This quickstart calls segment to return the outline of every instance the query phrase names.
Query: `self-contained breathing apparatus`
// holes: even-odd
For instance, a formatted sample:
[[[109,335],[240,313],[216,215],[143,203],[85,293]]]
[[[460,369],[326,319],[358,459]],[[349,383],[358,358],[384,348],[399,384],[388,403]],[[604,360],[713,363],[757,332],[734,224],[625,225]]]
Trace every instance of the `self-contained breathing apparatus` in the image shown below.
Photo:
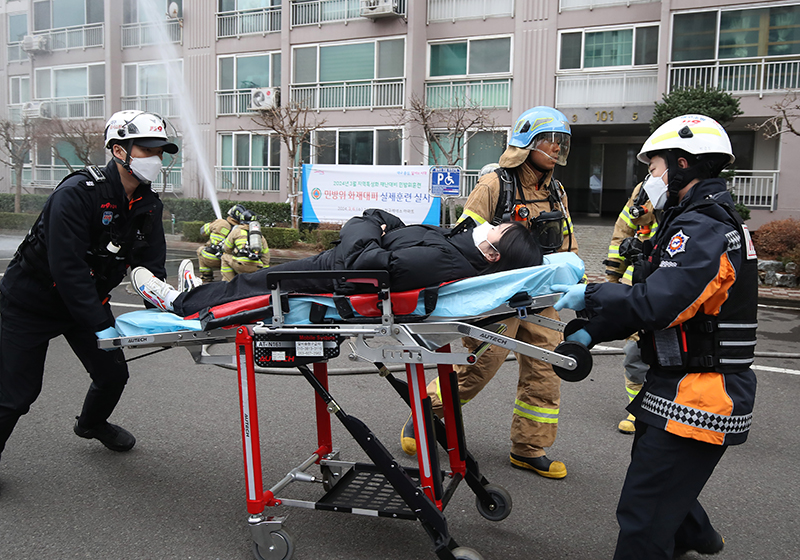
[[[538,242],[544,255],[556,252],[562,247],[566,223],[565,206],[563,202],[564,192],[562,186],[555,178],[551,178],[547,198],[542,200],[525,200],[517,174],[515,170],[506,168],[496,170],[500,183],[500,196],[492,221],[494,225],[510,221],[527,221],[529,228]],[[528,204],[535,204],[548,202],[550,207],[549,211],[539,213],[536,217],[531,219]],[[572,234],[569,230],[569,251],[572,247]]]
[[[260,259],[261,254],[263,250],[262,242],[261,227],[256,215],[249,210],[245,210],[242,216],[242,225],[247,227],[247,244],[237,249],[235,253],[237,257],[244,257],[250,260],[256,261]]]

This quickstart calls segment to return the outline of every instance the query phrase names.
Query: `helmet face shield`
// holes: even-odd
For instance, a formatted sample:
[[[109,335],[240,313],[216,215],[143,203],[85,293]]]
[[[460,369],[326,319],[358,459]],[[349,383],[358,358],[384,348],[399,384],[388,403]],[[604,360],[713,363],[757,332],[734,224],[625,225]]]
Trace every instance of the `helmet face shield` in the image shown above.
[[[558,165],[565,166],[566,164],[570,149],[570,142],[571,138],[570,134],[562,132],[544,132],[536,135],[528,147],[528,149],[535,150],[542,152],[546,155],[555,160]]]

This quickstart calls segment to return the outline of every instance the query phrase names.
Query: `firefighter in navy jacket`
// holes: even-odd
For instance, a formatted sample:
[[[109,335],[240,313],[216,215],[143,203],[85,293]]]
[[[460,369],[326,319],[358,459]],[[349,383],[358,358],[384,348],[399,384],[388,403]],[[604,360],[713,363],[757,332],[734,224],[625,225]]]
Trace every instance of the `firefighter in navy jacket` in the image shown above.
[[[76,420],[73,431],[80,437],[100,440],[107,448],[125,452],[135,445],[135,439],[129,432],[107,421],[120,398],[129,375],[121,349],[105,352],[97,348],[97,339],[118,336],[113,327],[114,321],[108,302],[110,291],[124,279],[128,266],[147,265],[164,279],[166,250],[162,221],[162,203],[149,184],[160,175],[162,152],[177,153],[178,147],[167,139],[165,122],[160,116],[138,111],[123,111],[111,116],[105,131],[106,147],[112,150],[112,159],[105,168],[90,167],[66,177],[48,199],[41,213],[12,260],[1,283],[0,320],[0,453],[19,419],[27,412],[41,390],[47,346],[50,340],[62,334],[89,373],[92,380],[80,415]]]
[[[757,259],[747,228],[733,208],[734,203],[719,173],[734,160],[728,135],[716,121],[701,115],[687,115],[670,120],[656,130],[643,146],[638,158],[649,165],[650,176],[643,185],[656,209],[666,208],[657,234],[645,251],[648,259],[634,271],[634,285],[603,283],[571,289],[555,285],[552,289],[567,292],[557,306],[587,311],[590,318],[584,328],[566,338],[587,344],[624,338],[639,329],[643,357],[650,366],[643,389],[627,409],[636,417],[636,432],[631,461],[616,513],[620,527],[615,559],[672,559],[673,554],[691,550],[710,555],[721,550],[724,542],[696,498],[729,445],[744,443],[750,429],[757,381],[751,368],[756,341]]]

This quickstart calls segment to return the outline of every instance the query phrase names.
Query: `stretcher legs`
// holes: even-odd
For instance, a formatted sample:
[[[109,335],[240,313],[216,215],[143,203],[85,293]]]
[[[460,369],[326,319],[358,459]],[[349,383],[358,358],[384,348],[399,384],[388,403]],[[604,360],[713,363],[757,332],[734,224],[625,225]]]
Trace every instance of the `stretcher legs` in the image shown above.
[[[326,362],[313,363],[313,369],[299,364],[298,369],[315,391],[318,449],[269,490],[264,491],[260,447],[252,327],[240,327],[237,332],[236,342],[247,508],[253,543],[253,553],[256,560],[290,560],[293,553],[292,539],[283,528],[284,518],[265,515],[265,508],[281,505],[418,520],[431,538],[436,556],[442,560],[483,560],[476,551],[458,546],[450,534],[443,511],[459,483],[464,479],[476,495],[476,506],[480,514],[493,521],[504,519],[511,511],[511,498],[502,488],[493,486],[480,474],[477,462],[466,450],[455,375],[451,366],[438,366],[445,405],[444,423],[433,415],[422,364],[407,364],[407,383],[387,374],[387,380],[411,408],[418,445],[419,469],[403,467],[363,421],[344,412],[329,391]],[[373,463],[347,463],[338,460],[338,452],[332,447],[331,415],[335,415]],[[317,503],[278,497],[280,491],[294,481],[322,482],[328,492]],[[360,497],[358,507],[342,503],[342,498],[362,490],[366,492],[376,485],[391,486],[396,503],[383,504],[387,493],[382,491],[374,509],[369,509],[368,499]],[[451,471],[440,469],[437,443],[447,451]],[[320,465],[322,477],[305,472],[314,464]],[[447,488],[443,487],[444,479],[450,479]]]

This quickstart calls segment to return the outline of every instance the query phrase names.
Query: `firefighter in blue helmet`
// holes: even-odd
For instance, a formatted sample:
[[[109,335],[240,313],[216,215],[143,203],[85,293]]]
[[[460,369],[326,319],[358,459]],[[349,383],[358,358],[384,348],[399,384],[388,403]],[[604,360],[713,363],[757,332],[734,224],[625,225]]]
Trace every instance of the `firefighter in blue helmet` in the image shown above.
[[[516,221],[525,225],[535,236],[544,253],[578,250],[569,213],[566,191],[552,175],[556,165],[566,165],[571,139],[570,127],[564,114],[554,108],[541,106],[526,111],[517,119],[507,148],[501,156],[498,169],[482,176],[466,202],[460,221],[471,220],[478,224],[500,223],[506,221]],[[519,379],[512,413],[510,463],[512,467],[527,470],[547,478],[562,479],[568,474],[564,463],[547,457],[545,448],[552,446],[556,438],[560,403],[560,381],[549,364],[518,354]],[[481,356],[476,364],[455,367],[458,376],[459,392],[462,403],[469,402],[489,383],[505,360],[509,351],[492,345]],[[508,319],[505,335],[552,351],[562,340],[561,333],[518,319]],[[409,418],[401,431],[401,446],[407,454],[417,453],[412,424]],[[434,412],[441,417],[442,406],[437,378],[427,388]],[[542,311],[541,315],[558,320],[558,315],[551,307]],[[473,339],[466,338],[462,342],[471,350],[479,344]]]
[[[162,222],[162,203],[149,186],[160,175],[163,153],[177,154],[178,147],[167,138],[167,124],[161,116],[140,111],[122,111],[112,115],[105,128],[105,144],[113,157],[104,168],[89,167],[67,176],[48,198],[40,215],[17,251],[0,284],[0,447],[2,451],[19,418],[27,413],[41,390],[48,344],[51,339],[63,335],[91,377],[91,383],[73,431],[80,437],[98,440],[113,451],[126,451],[134,447],[135,439],[127,430],[108,422],[128,380],[128,371],[122,350],[103,351],[97,348],[97,339],[118,336],[108,302],[110,292],[125,276],[129,265],[151,266],[156,275],[165,278],[166,246]]]
[[[635,269],[631,286],[610,283],[551,287],[566,293],[556,306],[588,311],[588,324],[567,338],[587,345],[624,338],[639,330],[642,355],[649,367],[644,386],[627,409],[636,419],[632,458],[616,512],[620,527],[615,560],[673,559],[673,555],[692,550],[708,555],[721,551],[724,543],[697,498],[728,446],[745,442],[750,428],[757,381],[752,370],[757,328],[757,258],[749,234],[719,173],[735,160],[728,135],[716,121],[703,115],[687,115],[667,121],[650,136],[637,157],[649,166],[650,175],[643,186],[656,209],[665,209],[656,236],[644,245],[645,257]]]

